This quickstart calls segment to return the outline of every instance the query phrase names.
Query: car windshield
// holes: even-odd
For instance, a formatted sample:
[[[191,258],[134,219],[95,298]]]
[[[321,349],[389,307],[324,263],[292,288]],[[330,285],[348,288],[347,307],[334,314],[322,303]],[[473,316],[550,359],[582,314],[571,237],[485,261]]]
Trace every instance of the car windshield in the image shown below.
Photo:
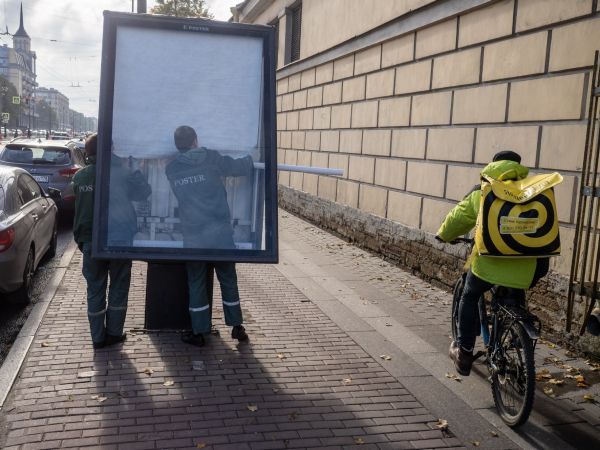
[[[21,145],[16,145],[7,145],[4,151],[0,157],[0,160],[7,162],[14,163],[40,164],[63,165],[70,163],[70,153],[68,149],[57,147],[29,147]]]

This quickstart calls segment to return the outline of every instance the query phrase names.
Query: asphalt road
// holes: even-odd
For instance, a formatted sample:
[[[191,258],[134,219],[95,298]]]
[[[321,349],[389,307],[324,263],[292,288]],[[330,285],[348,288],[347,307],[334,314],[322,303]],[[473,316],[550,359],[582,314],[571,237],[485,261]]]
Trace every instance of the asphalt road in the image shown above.
[[[49,281],[52,277],[68,245],[72,239],[72,226],[71,221],[66,220],[59,222],[57,253],[55,257],[50,260],[44,259],[38,267],[33,280],[33,294],[30,303],[25,306],[16,305],[10,302],[4,297],[0,295],[0,364],[1,366],[19,332],[26,320],[31,309],[45,291]]]

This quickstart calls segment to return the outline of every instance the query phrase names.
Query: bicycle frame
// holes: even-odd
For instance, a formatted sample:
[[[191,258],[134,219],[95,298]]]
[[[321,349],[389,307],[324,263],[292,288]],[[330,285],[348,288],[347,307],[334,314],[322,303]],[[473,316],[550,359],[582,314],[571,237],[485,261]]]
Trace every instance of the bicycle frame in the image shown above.
[[[519,322],[532,340],[534,350],[541,333],[541,322],[537,316],[529,312],[524,305],[519,304],[524,301],[524,290],[508,289],[496,286],[492,289],[491,314],[488,318],[484,296],[479,299],[478,305],[482,339],[487,350],[487,354],[486,358],[491,369],[496,370],[498,369],[493,362],[493,357],[500,345],[498,331],[502,322],[502,328],[507,329],[515,322]],[[521,298],[517,298],[510,296],[516,292],[519,292]],[[491,331],[489,327],[490,318],[492,323]]]

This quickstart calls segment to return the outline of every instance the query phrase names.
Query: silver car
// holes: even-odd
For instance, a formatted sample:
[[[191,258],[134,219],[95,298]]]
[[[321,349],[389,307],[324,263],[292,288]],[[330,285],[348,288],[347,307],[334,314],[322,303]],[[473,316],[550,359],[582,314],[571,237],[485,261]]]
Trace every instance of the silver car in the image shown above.
[[[52,257],[56,254],[57,238],[57,207],[53,198],[60,199],[60,192],[52,187],[47,194],[27,171],[19,168],[0,165],[0,294],[9,294],[15,301],[28,302],[33,274],[44,256]]]
[[[44,190],[50,187],[60,190],[62,197],[58,205],[61,212],[73,213],[75,198],[72,185],[72,178],[77,171],[86,165],[84,153],[76,144],[68,141],[56,141],[37,139],[26,139],[18,138],[6,144],[0,152],[0,164],[20,167],[28,171]]]

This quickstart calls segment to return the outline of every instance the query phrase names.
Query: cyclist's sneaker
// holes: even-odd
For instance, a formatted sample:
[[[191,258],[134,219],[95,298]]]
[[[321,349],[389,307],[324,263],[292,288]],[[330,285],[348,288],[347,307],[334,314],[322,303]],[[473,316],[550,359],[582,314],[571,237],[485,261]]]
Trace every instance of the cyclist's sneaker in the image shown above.
[[[455,368],[457,372],[461,375],[466,376],[470,375],[471,368],[473,363],[476,358],[472,352],[468,352],[459,347],[458,343],[456,341],[452,341],[451,346],[450,344],[449,354],[454,363]]]
[[[181,336],[181,340],[186,343],[197,347],[203,347],[205,344],[205,340],[203,335],[201,334],[186,333]]]
[[[246,332],[245,333],[245,329],[242,325],[238,325],[233,327],[231,335],[233,339],[236,339],[241,342],[243,341],[247,341],[248,340],[248,336]]]

